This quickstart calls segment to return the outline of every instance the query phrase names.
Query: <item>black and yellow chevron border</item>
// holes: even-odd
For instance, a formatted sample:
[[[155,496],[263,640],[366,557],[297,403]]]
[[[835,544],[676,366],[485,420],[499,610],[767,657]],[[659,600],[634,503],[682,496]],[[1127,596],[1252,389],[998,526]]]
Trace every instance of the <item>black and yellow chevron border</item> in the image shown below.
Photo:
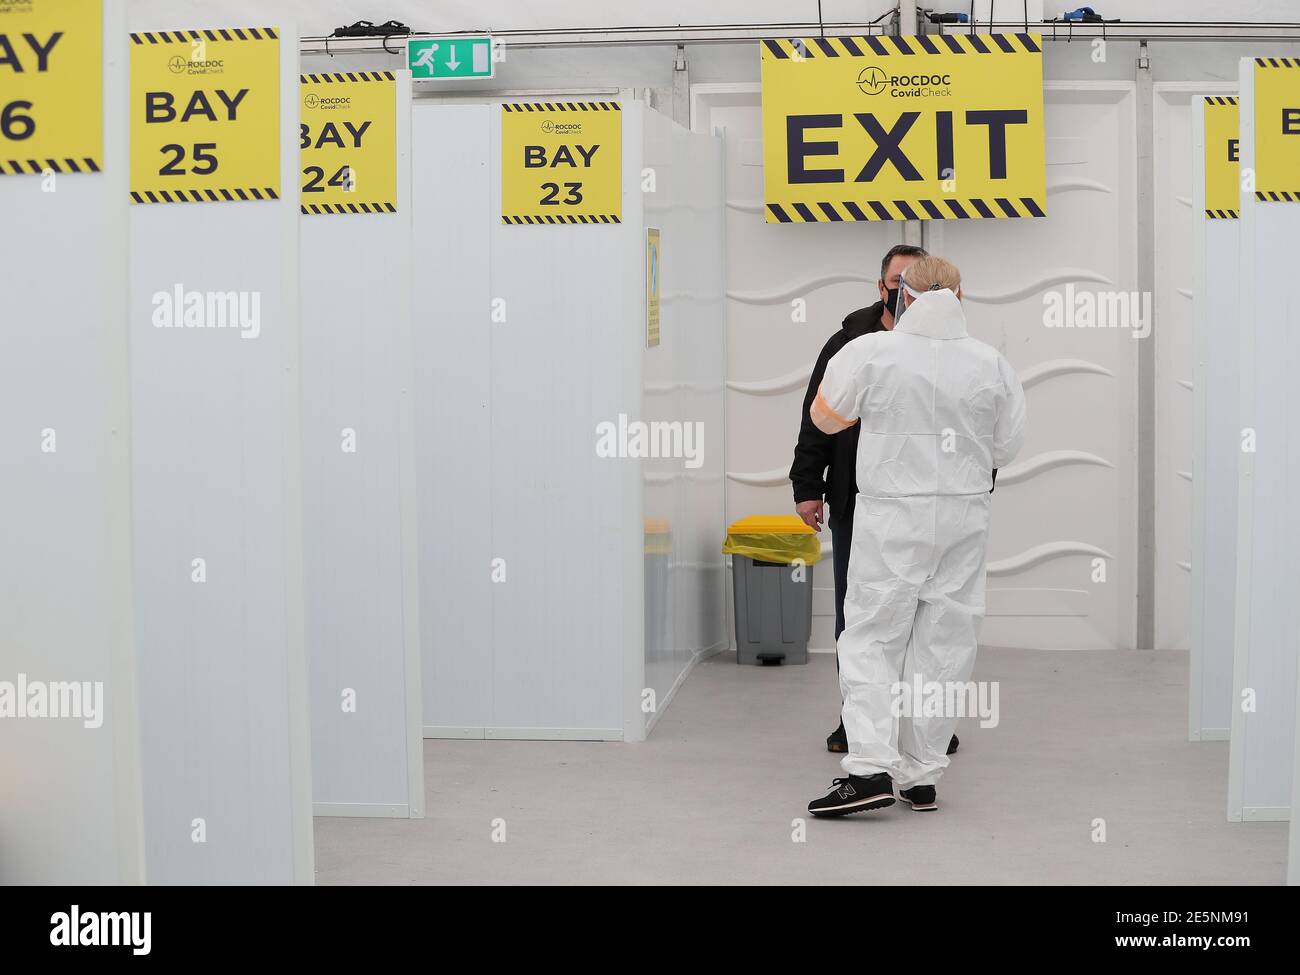
[[[1215,105],[1238,105],[1238,98],[1234,96],[1204,96],[1207,103]]]
[[[1037,36],[1027,33],[997,34],[976,34],[958,33],[905,37],[889,35],[881,35],[766,39],[761,42],[761,54],[764,59],[792,60],[843,57],[880,57],[893,55],[940,54],[1021,54],[1042,52]]]
[[[1254,59],[1257,66],[1265,68],[1300,68],[1300,58],[1280,57],[1258,57]]]
[[[336,204],[322,203],[320,204],[301,204],[300,209],[302,214],[346,214],[375,213],[397,213],[394,203],[340,203]]]
[[[768,223],[880,221],[911,220],[1030,218],[1045,216],[1045,202],[1024,196],[1013,201],[1007,198],[962,198],[896,200],[888,201],[798,202],[791,204],[766,203],[765,216]]]
[[[615,214],[582,214],[576,215],[554,214],[519,214],[514,215],[502,215],[502,224],[520,225],[551,224],[621,224],[621,218]]]
[[[518,103],[501,103],[504,111],[518,113],[556,111],[564,112],[621,111],[621,105],[617,102],[553,102],[549,103],[535,102],[522,102]]]
[[[1239,211],[1235,210],[1213,209],[1205,209],[1205,216],[1210,219],[1239,219]]]
[[[185,190],[130,192],[132,202],[138,204],[161,203],[189,203],[259,201],[280,199],[277,192],[271,188],[222,188],[186,191]]]
[[[1300,190],[1292,191],[1255,191],[1255,197],[1257,201],[1266,202],[1300,202]]]
[[[80,158],[67,158],[60,160],[48,158],[43,161],[34,159],[22,160],[0,160],[0,175],[42,175],[48,170],[57,173],[79,174],[84,173],[97,173],[101,171],[100,166],[94,158],[84,157]]]
[[[138,45],[183,44],[205,39],[209,41],[260,40],[279,40],[276,28],[262,27],[264,28],[240,28],[143,32],[130,34],[132,42]]]
[[[363,71],[322,74],[300,74],[300,83],[335,83],[373,81],[395,81],[395,74],[390,71]]]

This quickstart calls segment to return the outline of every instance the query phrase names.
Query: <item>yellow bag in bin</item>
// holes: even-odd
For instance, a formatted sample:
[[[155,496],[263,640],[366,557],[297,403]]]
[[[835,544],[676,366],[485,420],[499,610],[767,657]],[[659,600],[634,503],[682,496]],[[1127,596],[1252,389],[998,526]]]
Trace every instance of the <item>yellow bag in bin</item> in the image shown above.
[[[792,564],[799,559],[806,565],[813,565],[821,558],[821,545],[818,535],[796,515],[773,516],[753,516],[739,520],[730,525],[722,550],[726,554],[746,556],[759,561]]]
[[[644,552],[648,554],[672,554],[672,543],[671,528],[668,520],[652,518],[644,518]]]

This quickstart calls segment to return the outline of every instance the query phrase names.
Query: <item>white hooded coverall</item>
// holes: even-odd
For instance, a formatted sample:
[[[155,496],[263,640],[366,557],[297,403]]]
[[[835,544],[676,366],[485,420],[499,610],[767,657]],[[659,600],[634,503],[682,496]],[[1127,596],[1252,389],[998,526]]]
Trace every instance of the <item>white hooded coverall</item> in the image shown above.
[[[846,627],[838,643],[843,714],[849,749],[841,768],[856,776],[888,773],[901,789],[935,784],[949,762],[945,753],[959,714],[914,713],[912,687],[952,686],[970,680],[985,603],[985,560],[993,470],[1011,462],[1022,444],[1025,419],[1024,391],[1010,365],[994,348],[969,336],[960,302],[951,290],[925,292],[908,307],[892,332],[871,333],[853,340],[831,359],[809,413],[818,427],[831,434],[861,421],[856,473],[858,486],[844,611]],[[896,683],[905,683],[908,710],[895,714]]]

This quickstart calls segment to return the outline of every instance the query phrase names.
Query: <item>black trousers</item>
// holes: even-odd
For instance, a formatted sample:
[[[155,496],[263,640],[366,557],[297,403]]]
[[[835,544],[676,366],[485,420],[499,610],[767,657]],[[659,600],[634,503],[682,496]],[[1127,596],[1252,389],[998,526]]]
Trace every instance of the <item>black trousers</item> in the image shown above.
[[[835,626],[835,636],[837,641],[845,627],[844,604],[847,586],[847,576],[852,542],[853,518],[851,514],[839,519],[828,519],[832,542],[836,621]]]

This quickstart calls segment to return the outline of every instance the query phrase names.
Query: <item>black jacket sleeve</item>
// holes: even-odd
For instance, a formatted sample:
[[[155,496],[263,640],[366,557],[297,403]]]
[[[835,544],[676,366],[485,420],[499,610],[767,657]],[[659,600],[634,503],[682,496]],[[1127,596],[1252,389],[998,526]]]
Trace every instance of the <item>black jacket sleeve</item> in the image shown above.
[[[827,363],[843,344],[836,334],[823,348],[814,366],[803,402],[800,430],[789,475],[796,504],[811,500],[823,500],[827,490],[825,475],[834,453],[833,435],[825,434],[814,425],[809,414],[810,408],[821,383]]]

